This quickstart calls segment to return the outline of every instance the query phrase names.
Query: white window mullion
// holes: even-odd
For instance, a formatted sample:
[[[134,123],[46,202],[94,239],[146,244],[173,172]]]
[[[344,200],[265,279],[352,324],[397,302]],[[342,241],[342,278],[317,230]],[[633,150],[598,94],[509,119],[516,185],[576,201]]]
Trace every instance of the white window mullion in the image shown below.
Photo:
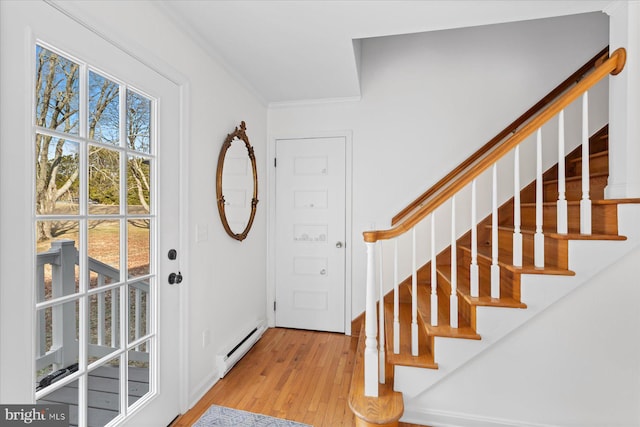
[[[121,262],[120,273],[120,280],[123,284],[121,288],[120,297],[120,342],[124,352],[120,359],[120,411],[123,416],[126,416],[128,409],[128,336],[129,329],[128,320],[128,302],[129,296],[128,273],[128,227],[127,214],[128,210],[127,191],[127,169],[128,155],[126,133],[126,88],[121,84],[119,89],[120,119],[120,145],[123,150],[120,157],[120,211],[121,215],[120,224],[120,258]]]
[[[87,370],[89,355],[89,303],[87,293],[89,288],[88,253],[88,224],[87,220],[88,208],[88,180],[89,174],[88,161],[89,155],[86,140],[88,133],[88,67],[81,63],[79,73],[79,135],[82,140],[79,144],[79,230],[78,253],[79,275],[79,289],[80,293],[78,318],[79,349],[78,353],[79,369],[83,373],[78,380],[78,426],[83,427],[88,425],[88,414],[89,400],[88,389],[89,383]]]

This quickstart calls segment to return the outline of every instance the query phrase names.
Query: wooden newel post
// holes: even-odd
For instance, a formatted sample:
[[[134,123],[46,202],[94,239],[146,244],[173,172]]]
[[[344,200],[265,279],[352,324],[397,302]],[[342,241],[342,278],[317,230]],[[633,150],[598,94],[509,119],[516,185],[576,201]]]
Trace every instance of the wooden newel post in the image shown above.
[[[78,361],[78,343],[76,337],[76,308],[74,303],[66,303],[52,307],[52,349],[61,348],[60,356],[56,362],[55,369],[65,368]],[[75,241],[64,239],[52,242],[52,249],[59,251],[59,264],[52,265],[52,297],[56,298],[75,293],[75,276],[76,254]]]
[[[366,336],[364,358],[364,386],[365,396],[374,397],[378,397],[378,363],[376,305],[375,272],[375,243],[366,241],[367,253],[366,299],[365,324],[365,330]]]

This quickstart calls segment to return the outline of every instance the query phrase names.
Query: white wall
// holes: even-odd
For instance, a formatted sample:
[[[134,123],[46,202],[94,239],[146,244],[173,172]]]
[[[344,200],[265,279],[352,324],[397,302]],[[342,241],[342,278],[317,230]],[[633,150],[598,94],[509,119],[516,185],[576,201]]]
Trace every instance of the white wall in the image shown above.
[[[520,115],[601,49],[608,44],[608,20],[605,14],[595,13],[558,18],[365,40],[361,41],[361,101],[314,105],[275,105],[270,107],[268,119],[270,143],[279,136],[304,136],[308,134],[346,129],[353,130],[353,231],[350,248],[353,252],[353,316],[364,311],[365,251],[361,233],[375,223],[378,229],[389,225],[391,217]]]
[[[513,333],[424,393],[407,403],[411,409],[406,411],[407,421],[437,426],[571,426],[590,427],[611,426],[630,427],[640,425],[640,331],[640,312],[637,307],[640,288],[632,278],[640,275],[640,249],[636,247],[608,269],[603,270],[587,282]]]
[[[606,192],[608,198],[637,197],[640,193],[640,172],[636,166],[640,158],[640,122],[637,118],[640,114],[640,0],[626,2],[614,2],[607,11],[610,16],[610,44],[612,50],[621,47],[626,48],[627,56],[624,70],[614,79],[610,79],[610,91],[612,95],[610,101],[611,118],[610,127],[610,168],[611,172]]]
[[[186,125],[181,177],[187,181],[183,221],[182,227],[187,234],[183,239],[185,244],[179,256],[181,270],[185,278],[181,286],[186,288],[185,318],[189,333],[186,341],[187,391],[190,405],[216,380],[215,355],[248,327],[265,318],[266,296],[265,270],[266,244],[265,194],[260,192],[257,216],[248,237],[242,244],[227,236],[221,224],[216,205],[215,180],[218,154],[224,138],[243,120],[247,123],[247,130],[258,161],[259,183],[265,183],[266,141],[266,108],[223,68],[209,57],[150,1],[130,2],[64,2],[57,3],[73,15],[80,16],[84,22],[182,86],[184,98],[183,119]],[[16,204],[11,216],[25,219],[27,225],[31,220],[31,207],[29,201]],[[2,2],[3,23],[24,12],[24,2],[18,9],[10,2]],[[2,93],[7,94],[16,82],[3,80]],[[32,308],[27,297],[21,301],[25,314]],[[14,50],[29,48],[19,39],[14,42]],[[202,334],[209,330],[211,342],[204,347]],[[15,102],[19,105],[30,102],[18,95]],[[31,150],[26,147],[27,171],[32,161],[28,159]],[[12,65],[3,58],[2,72]],[[10,126],[29,126],[28,122],[20,121]],[[201,232],[200,239],[196,239],[196,228]],[[3,138],[2,145],[11,143]],[[8,116],[3,125],[11,122]],[[33,3],[38,7],[51,7]],[[7,286],[4,279],[0,286]]]

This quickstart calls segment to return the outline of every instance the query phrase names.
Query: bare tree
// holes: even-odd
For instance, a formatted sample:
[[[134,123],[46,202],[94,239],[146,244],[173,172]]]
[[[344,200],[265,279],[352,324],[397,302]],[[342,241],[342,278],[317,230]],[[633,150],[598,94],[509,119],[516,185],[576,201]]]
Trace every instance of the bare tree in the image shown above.
[[[148,153],[150,149],[150,126],[151,106],[149,100],[132,92],[127,92],[127,135],[129,148],[141,152]],[[127,161],[129,170],[128,173],[128,201],[132,204],[138,205],[142,207],[147,214],[150,210],[149,205],[150,184],[149,179],[149,161],[142,157],[132,156]]]
[[[78,134],[79,124],[79,65],[46,49],[38,47],[37,54],[36,81],[36,126],[68,134]],[[79,171],[78,147],[76,143],[69,142],[65,139],[37,133],[36,140],[36,213],[43,215],[55,213],[56,202],[67,192],[74,188],[77,196],[77,183]],[[89,123],[89,136],[94,137],[100,118],[112,101],[118,94],[118,86],[104,78],[104,84],[100,90],[97,102]],[[45,240],[53,237],[51,222],[41,221],[37,229],[38,240]]]

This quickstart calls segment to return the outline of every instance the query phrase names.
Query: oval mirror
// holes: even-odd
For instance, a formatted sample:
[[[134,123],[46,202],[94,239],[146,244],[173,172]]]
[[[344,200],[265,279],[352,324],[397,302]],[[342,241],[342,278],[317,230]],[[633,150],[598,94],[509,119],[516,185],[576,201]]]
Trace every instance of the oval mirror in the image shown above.
[[[240,127],[236,127],[233,133],[228,134],[222,146],[218,160],[216,182],[216,191],[218,208],[223,225],[226,231],[232,238],[241,241],[246,238],[254,220],[258,201],[258,186],[256,162],[253,148],[246,134],[246,126],[243,120]]]

